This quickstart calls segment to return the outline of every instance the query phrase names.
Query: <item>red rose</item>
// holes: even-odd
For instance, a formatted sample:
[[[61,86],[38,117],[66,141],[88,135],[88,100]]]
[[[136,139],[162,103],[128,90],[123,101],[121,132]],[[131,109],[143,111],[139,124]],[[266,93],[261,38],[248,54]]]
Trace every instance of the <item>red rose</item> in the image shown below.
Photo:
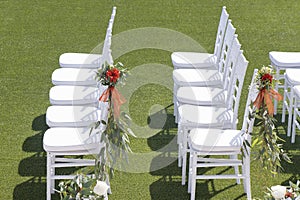
[[[269,80],[271,84],[272,82],[273,76],[269,74],[264,74],[261,79],[263,80],[261,81]]]
[[[114,69],[111,69],[106,72],[106,76],[109,80],[111,82],[116,83],[118,79],[120,76],[120,71],[116,68],[112,68]]]

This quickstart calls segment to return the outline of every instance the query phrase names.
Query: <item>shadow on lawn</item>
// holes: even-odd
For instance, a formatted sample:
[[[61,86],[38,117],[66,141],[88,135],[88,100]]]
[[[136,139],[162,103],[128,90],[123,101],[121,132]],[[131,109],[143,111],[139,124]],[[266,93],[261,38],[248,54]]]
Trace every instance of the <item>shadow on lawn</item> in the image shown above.
[[[43,149],[43,141],[42,143],[44,133],[48,128],[45,121],[45,115],[40,115],[33,120],[32,125],[32,130],[37,131],[37,134],[27,138],[24,142],[22,147],[22,151],[36,153],[31,156],[20,161],[18,170],[19,174],[23,177],[31,177],[30,179],[20,184],[15,187],[13,196],[15,200],[24,199],[33,199],[31,200],[45,199],[46,191],[46,179],[45,181],[46,173],[46,155]]]
[[[26,152],[34,153],[33,155],[20,161],[19,165],[18,172],[22,177],[28,177],[30,179],[18,185],[14,188],[13,199],[16,200],[37,200],[46,199],[46,153],[43,149],[43,136],[45,132],[49,127],[47,125],[45,119],[45,113],[35,118],[32,122],[32,130],[37,131],[37,134],[29,137],[23,142],[22,150]],[[73,172],[74,170],[73,168],[68,171]],[[53,199],[58,199],[60,198],[55,198],[55,194]]]
[[[150,148],[154,151],[159,151],[162,153],[152,160],[150,171],[153,176],[158,176],[161,178],[159,180],[151,184],[149,188],[151,197],[151,199],[156,200],[168,200],[179,199],[183,200],[186,199],[190,199],[190,195],[187,191],[187,184],[184,186],[182,186],[181,181],[181,168],[178,167],[177,160],[178,153],[177,138],[177,126],[171,109],[169,112],[168,109],[173,105],[171,105],[162,110],[157,112],[148,117],[151,119],[160,119],[163,114],[167,113],[167,118],[165,123],[161,131],[152,137],[148,138],[148,144]],[[201,199],[210,199],[214,196],[233,187],[235,187],[237,184],[226,183],[221,190],[217,190],[214,184],[214,180],[205,180],[197,183],[196,192],[198,195],[201,194]],[[167,166],[158,170],[156,170],[159,164],[169,162]],[[225,168],[217,173],[221,174],[225,173],[232,168]],[[207,168],[202,170],[198,173],[205,173],[213,168]],[[236,200],[245,198],[245,194],[241,194],[241,195],[235,198]],[[151,128],[151,124],[156,129],[155,123],[151,123],[147,122]],[[168,145],[172,148],[163,148]]]

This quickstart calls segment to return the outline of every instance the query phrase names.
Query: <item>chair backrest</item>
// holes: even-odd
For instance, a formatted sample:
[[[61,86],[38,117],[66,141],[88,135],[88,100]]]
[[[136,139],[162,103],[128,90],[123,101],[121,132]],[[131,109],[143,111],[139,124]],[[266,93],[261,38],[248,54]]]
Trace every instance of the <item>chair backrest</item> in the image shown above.
[[[224,89],[228,91],[230,86],[232,86],[233,72],[234,71],[236,66],[237,66],[237,62],[238,58],[241,53],[241,45],[239,41],[238,40],[237,35],[235,35],[233,40],[232,42],[231,49],[226,56],[228,57],[226,60],[226,64],[225,70],[222,77],[223,81]]]
[[[222,10],[218,27],[216,38],[214,52],[215,57],[216,55],[217,61],[217,62],[219,61],[222,47],[227,24],[228,23],[229,15],[226,10],[226,9],[225,5],[222,9]]]
[[[255,108],[253,107],[252,102],[254,102],[258,94],[258,90],[256,85],[255,82],[255,78],[258,72],[258,69],[254,69],[252,80],[248,89],[249,89],[248,95],[245,107],[245,111],[244,113],[242,129],[243,131],[248,133],[252,133],[253,129],[254,120],[255,120],[254,116],[252,116],[252,114]],[[251,144],[251,134],[245,134],[244,136],[247,141]],[[250,149],[249,147],[248,149]]]
[[[235,67],[234,68],[233,73],[234,73],[232,82],[232,86],[229,88],[228,93],[228,109],[232,109],[233,111],[233,126],[232,128],[236,129],[236,123],[238,120],[238,114],[239,104],[243,86],[245,76],[248,65],[248,62],[242,52],[241,50],[240,53],[237,59],[237,62]]]
[[[112,31],[115,17],[116,13],[116,7],[113,7],[113,8],[110,20],[109,19],[108,27],[107,29],[105,38],[102,51],[102,56],[100,64],[100,68],[106,61],[109,64],[113,64],[113,60],[111,52],[111,45]]]
[[[238,37],[235,34],[236,29],[234,27],[231,22],[231,20],[228,20],[227,29],[226,27],[226,32],[222,48],[220,58],[220,60],[218,64],[218,71],[223,75],[226,70],[227,64],[231,49],[234,38]]]

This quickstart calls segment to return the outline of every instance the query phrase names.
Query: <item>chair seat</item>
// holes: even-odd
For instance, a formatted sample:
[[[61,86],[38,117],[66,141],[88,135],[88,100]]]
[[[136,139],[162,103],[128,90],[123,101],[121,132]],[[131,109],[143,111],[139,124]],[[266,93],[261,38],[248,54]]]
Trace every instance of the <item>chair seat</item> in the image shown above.
[[[53,105],[76,105],[93,104],[97,103],[99,98],[99,90],[97,87],[87,86],[69,86],[62,85],[58,86],[55,86],[50,89],[49,95],[50,103]]]
[[[216,62],[217,57],[213,54],[206,53],[190,52],[173,52],[171,56],[172,62],[175,69],[180,68],[212,68],[217,69]]]
[[[227,98],[227,91],[223,89],[219,88],[209,87],[180,87],[177,92],[176,96],[178,101],[179,102],[183,104],[206,105],[225,105],[225,101]]]
[[[184,105],[179,106],[178,111],[179,111],[180,121],[181,125],[186,125],[189,127],[198,127],[205,128],[220,127],[225,129],[228,128],[232,128],[233,126],[233,114],[232,110],[222,107],[200,106],[184,104]]]
[[[300,99],[300,85],[297,85],[293,87],[294,93],[294,94],[298,96],[298,99]]]
[[[288,68],[299,67],[300,69],[300,52],[285,52],[271,51],[273,52],[269,52],[269,57],[272,63],[273,63],[277,66],[281,67],[282,68]]]
[[[101,116],[99,112],[101,111],[96,107],[88,106],[49,106],[46,112],[46,122],[49,127],[82,127],[89,126],[94,122],[98,121],[98,116]]]
[[[57,127],[55,128],[51,128],[46,131],[43,138],[43,142],[44,150],[48,152],[53,152],[70,151],[74,152],[83,151],[87,151],[96,149],[100,147],[100,134],[96,134],[96,130],[90,134],[90,128],[85,127],[83,128],[75,128],[61,127]]]
[[[94,69],[89,69],[71,68],[61,68],[54,70],[54,72],[52,74],[52,83],[55,85],[91,85],[96,86],[97,84],[97,82],[95,78],[96,74],[96,70]]]
[[[286,72],[285,78],[288,79],[289,82],[293,85],[299,85],[300,83],[300,68],[298,69],[287,69]]]
[[[244,138],[243,135],[243,131],[239,130],[235,130],[229,129],[225,130],[217,129],[213,129],[195,128],[190,131],[189,138],[189,142],[190,148],[196,151],[212,152],[231,152],[229,151],[239,152],[243,143]]]
[[[100,54],[96,54],[78,53],[63,53],[59,58],[59,63],[61,67],[70,68],[91,68],[96,69],[100,68],[101,58],[102,57]]]
[[[197,69],[177,69],[173,71],[173,79],[175,84],[181,86],[218,86],[222,87],[222,75],[217,70]]]

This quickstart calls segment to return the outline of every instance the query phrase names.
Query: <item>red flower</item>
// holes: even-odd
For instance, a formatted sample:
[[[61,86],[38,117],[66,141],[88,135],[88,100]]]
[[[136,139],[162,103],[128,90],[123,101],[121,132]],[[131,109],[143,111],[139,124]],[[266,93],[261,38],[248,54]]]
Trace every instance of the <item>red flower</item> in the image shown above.
[[[118,79],[120,76],[120,71],[116,68],[112,68],[114,69],[111,69],[106,72],[106,76],[109,80],[111,82],[116,83]]]
[[[291,192],[287,192],[285,195],[285,198],[289,197],[293,198],[293,194]]]
[[[263,80],[261,81],[269,80],[271,84],[272,82],[273,76],[269,74],[264,74],[261,79]]]

